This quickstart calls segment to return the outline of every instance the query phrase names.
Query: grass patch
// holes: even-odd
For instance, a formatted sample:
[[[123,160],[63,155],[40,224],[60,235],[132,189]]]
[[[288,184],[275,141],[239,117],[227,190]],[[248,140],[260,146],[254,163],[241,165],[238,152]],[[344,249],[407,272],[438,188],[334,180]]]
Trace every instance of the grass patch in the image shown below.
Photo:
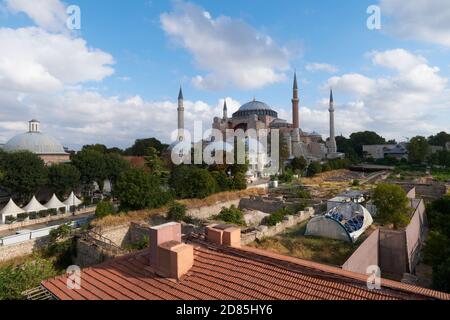
[[[308,221],[305,221],[279,235],[253,242],[248,246],[268,250],[273,252],[298,258],[327,264],[337,266],[341,266],[351,255],[368,235],[363,236],[355,243],[350,243],[342,241],[317,237],[305,236],[304,235]]]
[[[450,181],[450,169],[438,169],[434,168],[433,170],[432,168],[432,175],[434,180],[441,181]]]

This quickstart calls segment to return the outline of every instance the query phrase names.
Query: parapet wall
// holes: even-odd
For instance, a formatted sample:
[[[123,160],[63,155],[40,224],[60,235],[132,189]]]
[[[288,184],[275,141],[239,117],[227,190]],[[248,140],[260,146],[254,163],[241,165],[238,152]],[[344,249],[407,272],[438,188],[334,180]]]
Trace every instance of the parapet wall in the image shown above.
[[[260,226],[256,228],[256,230],[248,233],[242,234],[241,241],[241,245],[246,245],[256,240],[259,240],[267,237],[271,237],[283,232],[287,229],[293,227],[298,224],[302,222],[307,220],[313,216],[315,212],[313,208],[308,208],[294,215],[290,215],[286,216],[284,220],[275,226]]]

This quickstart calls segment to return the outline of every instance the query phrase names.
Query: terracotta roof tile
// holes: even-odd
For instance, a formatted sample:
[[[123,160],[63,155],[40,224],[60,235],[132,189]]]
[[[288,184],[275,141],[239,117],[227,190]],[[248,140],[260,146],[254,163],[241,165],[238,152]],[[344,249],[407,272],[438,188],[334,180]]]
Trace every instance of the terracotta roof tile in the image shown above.
[[[69,290],[66,286],[66,277],[62,276],[42,282],[42,286],[59,299],[71,300],[125,300],[129,299],[140,300],[212,300],[216,299],[227,300],[273,300],[277,299],[296,300],[359,300],[368,299],[372,300],[399,299],[450,299],[450,295],[393,281],[382,279],[382,290],[369,290],[366,285],[366,276],[346,271],[341,269],[251,248],[234,249],[217,246],[204,242],[199,238],[191,239],[195,247],[194,254],[194,266],[179,282],[164,278],[156,274],[150,264],[150,253],[148,249],[106,262],[98,266],[82,270],[81,279],[81,290]]]

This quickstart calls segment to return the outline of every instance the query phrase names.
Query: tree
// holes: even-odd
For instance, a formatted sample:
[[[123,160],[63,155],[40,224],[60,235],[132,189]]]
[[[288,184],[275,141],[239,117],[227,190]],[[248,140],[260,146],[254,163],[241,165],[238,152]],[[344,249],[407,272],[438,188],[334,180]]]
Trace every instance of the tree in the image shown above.
[[[183,199],[188,198],[204,198],[220,190],[216,181],[208,170],[189,165],[181,165],[176,167],[175,167],[171,174],[169,181],[169,186],[173,189],[176,196]]]
[[[431,265],[433,269],[433,289],[450,292],[450,259],[448,258],[450,255],[450,196],[444,196],[443,198],[433,201],[427,208],[427,214],[429,221],[430,232],[425,244],[424,255],[424,259],[426,263]]]
[[[72,191],[78,187],[80,183],[80,179],[81,175],[78,169],[74,166],[70,164],[63,164],[56,164],[49,167],[49,172],[48,176],[49,178],[49,182],[48,186],[59,196],[63,196]]]
[[[146,154],[145,159],[146,165],[152,173],[157,174],[155,175],[161,176],[165,170],[164,169],[164,163],[162,159],[160,157],[160,153],[157,149],[153,147],[148,147],[145,152]]]
[[[360,158],[355,150],[354,146],[351,140],[346,138],[342,136],[338,136],[336,137],[337,151],[345,154],[346,158],[353,162],[359,162]]]
[[[122,156],[118,154],[114,153],[110,153],[112,154],[105,154],[104,159],[106,167],[106,177],[110,180],[113,185],[114,186],[119,176],[124,172],[130,169],[130,165],[128,161]]]
[[[164,151],[168,147],[166,144],[162,144],[158,139],[154,138],[150,138],[146,139],[140,139],[136,140],[133,146],[125,150],[125,154],[131,156],[147,156],[146,152],[150,147],[154,148],[160,153]]]
[[[105,160],[105,155],[99,151],[91,149],[87,149],[79,152],[72,157],[72,164],[77,167],[80,172],[81,176],[81,181],[85,184],[90,185],[95,181],[101,184],[108,176],[108,169],[107,164]]]
[[[122,173],[118,178],[114,192],[120,203],[121,210],[138,210],[148,208],[150,209],[159,207],[167,203],[170,198],[169,194],[162,190],[159,178],[156,176],[138,168],[133,168]]]
[[[322,172],[322,164],[321,166],[320,162],[312,162],[308,167],[307,175],[310,177],[314,177],[313,176]]]
[[[409,201],[404,190],[400,186],[392,184],[379,184],[375,189],[373,195],[373,202],[377,209],[377,220],[383,224],[393,224],[395,229],[397,229],[406,226],[409,222],[409,215],[410,209],[408,205]]]
[[[422,164],[425,160],[429,153],[430,148],[428,142],[426,138],[421,136],[418,136],[411,139],[407,147],[408,151],[408,159],[410,163],[417,164]]]
[[[114,214],[115,210],[114,209],[113,203],[112,205],[111,201],[104,200],[100,202],[97,205],[95,213],[95,217],[97,218],[101,218]]]
[[[289,148],[286,140],[284,137],[280,137],[280,149],[279,154],[280,168],[281,172],[284,172],[285,168],[285,163],[288,159],[290,155],[289,152]]]
[[[370,131],[365,131],[363,132],[359,132],[353,133],[350,135],[350,139],[351,143],[352,144],[355,151],[361,159],[363,156],[363,145],[370,145],[385,144],[386,140],[382,137],[377,134],[377,133]]]
[[[4,159],[5,163],[3,165],[5,172],[2,180],[2,184],[8,191],[12,193],[13,197],[21,202],[23,202],[29,199],[43,187],[48,182],[48,171],[43,161],[36,155],[27,151],[21,151],[9,154],[8,153]]]
[[[434,136],[430,136],[428,139],[429,144],[435,146],[440,146],[445,147],[446,145],[446,143],[450,142],[450,134],[449,134],[445,132],[440,132]]]
[[[302,173],[306,169],[308,164],[305,158],[303,157],[296,157],[292,160],[291,165],[292,169],[297,173]]]
[[[83,146],[81,151],[86,151],[91,150],[99,152],[105,154],[108,152],[108,148],[104,145],[102,144],[97,144],[93,145],[87,145]]]

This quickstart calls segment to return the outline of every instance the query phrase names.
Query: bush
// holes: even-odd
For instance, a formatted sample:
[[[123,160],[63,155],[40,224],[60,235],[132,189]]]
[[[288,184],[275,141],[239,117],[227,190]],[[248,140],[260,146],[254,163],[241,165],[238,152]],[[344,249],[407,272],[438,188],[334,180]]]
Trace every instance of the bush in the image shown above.
[[[352,183],[352,186],[356,186],[354,187],[359,186],[360,186],[360,180],[356,179],[354,179]]]
[[[17,217],[17,221],[22,222],[20,221],[25,221],[29,216],[29,214],[27,213],[20,213],[22,214],[18,214]]]
[[[136,210],[157,208],[163,206],[171,199],[171,194],[168,192],[161,189],[161,182],[158,176],[147,172],[142,169],[134,168],[122,173],[118,179],[116,185],[114,192],[120,203],[121,209],[125,210]]]
[[[187,220],[186,214],[187,208],[186,206],[177,202],[175,202],[170,206],[167,217],[169,220],[179,222]]]
[[[96,218],[101,218],[114,214],[115,211],[114,208],[113,204],[109,201],[102,201],[97,204],[97,205],[95,213]]]
[[[322,172],[322,164],[321,166],[320,162],[313,162],[308,166],[307,175],[308,177],[312,177]]]
[[[13,216],[7,216],[5,219],[5,223],[8,224],[12,224],[16,222],[17,218]]]
[[[246,225],[243,212],[239,209],[233,205],[229,208],[224,207],[216,218],[225,222],[234,224],[242,226]]]
[[[26,298],[21,293],[27,290],[38,286],[44,280],[56,276],[57,272],[49,260],[45,260],[37,256],[31,260],[26,262],[20,266],[16,266],[12,264],[0,268],[0,300],[22,300]]]
[[[282,174],[278,176],[278,180],[281,182],[286,183],[291,183],[293,179],[293,175],[294,175],[292,170],[288,169],[282,173]]]
[[[292,215],[293,213],[293,208],[286,207],[276,211],[266,218],[265,224],[269,226],[274,226],[283,221],[284,217],[288,215]]]
[[[219,191],[219,187],[216,181],[208,170],[195,167],[191,165],[182,165],[175,168],[172,172],[169,180],[169,184],[177,197],[183,199],[196,198],[203,199],[216,192]]]
[[[311,195],[309,191],[305,189],[301,189],[296,192],[298,198],[305,199],[311,199]]]

